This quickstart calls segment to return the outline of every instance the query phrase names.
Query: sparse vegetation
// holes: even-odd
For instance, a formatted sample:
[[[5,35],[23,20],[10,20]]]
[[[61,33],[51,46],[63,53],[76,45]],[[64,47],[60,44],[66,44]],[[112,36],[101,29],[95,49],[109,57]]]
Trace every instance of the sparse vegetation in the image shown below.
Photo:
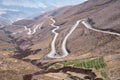
[[[64,67],[68,67],[71,66],[75,68],[81,68],[90,69],[94,69],[98,71],[100,75],[104,78],[107,78],[107,73],[104,71],[103,70],[105,69],[106,65],[104,61],[103,57],[99,57],[99,58],[92,59],[82,60],[77,60],[62,62],[60,62],[53,65],[55,69],[59,69]]]
[[[98,58],[90,60],[86,60],[82,61],[78,60],[63,62],[61,62],[62,66],[63,64],[65,68],[67,66],[72,66],[76,68],[96,68],[94,69],[98,70],[105,67],[106,66],[104,62],[103,57],[99,57],[101,58]],[[57,64],[56,64],[54,65],[56,69],[60,68],[62,67]],[[58,66],[59,66],[59,67],[58,68]]]
[[[57,64],[55,64],[55,68],[58,69],[62,67],[61,65]]]
[[[101,75],[102,77],[107,78],[108,77],[106,73],[106,72],[101,71]]]

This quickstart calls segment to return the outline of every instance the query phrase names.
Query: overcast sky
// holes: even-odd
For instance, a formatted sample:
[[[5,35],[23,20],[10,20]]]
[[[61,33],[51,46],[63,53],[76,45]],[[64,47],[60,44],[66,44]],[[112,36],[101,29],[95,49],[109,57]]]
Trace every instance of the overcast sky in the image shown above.
[[[43,12],[53,8],[60,7],[64,6],[71,5],[79,4],[87,0],[0,0],[0,16],[4,15],[5,18],[6,15],[4,14],[10,14],[10,11],[16,13],[14,14],[18,13],[21,14],[19,13],[25,14],[29,15],[28,16],[32,14],[34,13],[32,12],[37,13],[41,12],[39,11]]]
[[[51,5],[55,6],[55,7],[69,5],[78,4],[87,0],[0,0],[0,5],[11,6],[19,6],[24,7],[37,8],[45,8],[49,7],[48,4]]]

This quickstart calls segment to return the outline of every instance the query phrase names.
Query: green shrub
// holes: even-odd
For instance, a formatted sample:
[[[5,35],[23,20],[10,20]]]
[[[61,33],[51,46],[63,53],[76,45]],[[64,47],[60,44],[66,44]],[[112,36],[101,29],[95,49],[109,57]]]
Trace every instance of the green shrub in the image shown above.
[[[106,73],[107,72],[101,72],[101,76],[105,78],[107,78],[108,77]]]

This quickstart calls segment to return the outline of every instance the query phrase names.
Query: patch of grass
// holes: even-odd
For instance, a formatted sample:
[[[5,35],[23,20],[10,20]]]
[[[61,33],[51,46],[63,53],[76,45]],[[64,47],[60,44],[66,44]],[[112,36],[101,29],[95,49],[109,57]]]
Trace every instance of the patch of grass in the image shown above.
[[[90,60],[91,59],[87,60],[82,60],[84,61],[78,60],[70,61],[64,62],[59,63],[65,66],[63,67],[72,66],[76,68],[96,68],[94,69],[98,70],[105,67],[107,65],[105,65],[103,57],[99,57],[101,58],[98,58]],[[54,65],[58,70],[59,67],[57,66],[60,66],[56,64]]]
[[[99,57],[99,58],[92,59],[82,60],[75,60],[71,61],[59,62],[59,64],[57,63],[53,65],[55,69],[59,69],[63,67],[67,67],[71,66],[75,68],[80,68],[93,69],[93,68],[97,70],[98,72],[99,70],[99,73],[102,77],[107,78],[108,77],[105,71],[102,70],[106,67],[106,65],[104,61],[103,57]],[[62,65],[62,66],[61,67],[61,65]]]
[[[108,77],[106,73],[106,72],[101,71],[101,75],[102,77],[107,78]]]
[[[62,67],[62,66],[58,64],[56,64],[53,66],[57,69],[63,68]]]

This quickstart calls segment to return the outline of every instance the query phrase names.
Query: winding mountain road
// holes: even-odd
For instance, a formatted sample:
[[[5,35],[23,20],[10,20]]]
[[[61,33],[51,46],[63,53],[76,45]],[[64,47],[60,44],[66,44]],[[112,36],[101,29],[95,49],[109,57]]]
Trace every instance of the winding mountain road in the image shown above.
[[[78,26],[80,22],[88,29],[93,30],[93,31],[96,31],[96,32],[107,33],[107,34],[117,35],[117,36],[120,36],[120,34],[115,32],[111,32],[111,31],[103,31],[103,30],[96,29],[92,27],[92,25],[90,25],[87,19],[81,19],[81,20],[76,21],[75,25],[74,24],[70,31],[68,32],[68,34],[65,36],[65,38],[63,39],[62,46],[61,48],[62,50],[63,55],[59,56],[59,55],[57,55],[57,53],[56,53],[55,42],[58,35],[58,34],[57,32],[55,32],[57,29],[59,29],[59,26],[55,26],[54,24],[55,24],[56,21],[53,18],[50,19],[54,22],[50,25],[56,28],[54,29],[52,31],[55,35],[54,38],[51,44],[51,51],[48,54],[47,56],[48,58],[63,58],[63,57],[66,57],[67,55],[69,55],[69,52],[67,51],[67,49],[66,49],[66,43],[67,43],[67,40],[69,36],[72,34],[72,33]],[[57,56],[56,56],[57,55]]]
[[[40,29],[43,24],[43,23],[36,25],[34,29],[33,30],[32,34],[36,33],[37,29]]]
[[[61,57],[64,57],[68,55],[69,54],[66,48],[68,47],[66,47],[67,43],[66,45],[67,41],[68,38],[76,28],[78,25],[80,21],[77,21],[75,24],[75,26],[74,24],[72,28],[67,35],[65,37],[62,43],[62,48],[61,46],[62,52],[64,55]]]
[[[56,21],[52,18],[51,19],[53,23],[52,22],[51,26],[55,27],[52,31],[52,33],[56,34],[55,35],[51,43],[51,50],[47,55],[48,58],[57,58],[55,57],[56,51],[55,44],[58,34],[56,31],[58,28],[59,30],[59,26],[56,26],[54,25]]]
[[[81,23],[87,28],[94,31],[104,33],[114,35],[120,36],[120,33],[108,31],[105,31],[98,29],[93,28],[92,25],[90,25],[88,21],[86,20],[88,19],[83,19]]]
[[[74,24],[72,28],[67,35],[65,37],[62,44],[62,48],[60,49],[62,49],[62,53],[63,53],[61,56],[57,55],[56,49],[55,46],[55,42],[58,35],[58,34],[59,33],[55,32],[58,28],[59,30],[59,26],[57,26],[53,25],[57,22],[52,18],[50,19],[54,22],[50,25],[56,28],[52,30],[52,31],[55,35],[53,40],[51,44],[51,50],[47,55],[48,58],[62,58],[68,55],[69,54],[66,48],[66,43],[68,38],[76,28],[78,25],[80,21],[77,21],[75,24],[75,26]]]
[[[30,35],[35,34],[38,28],[39,29],[42,27],[43,23],[36,25],[33,26],[33,31],[31,28],[27,28],[27,26],[24,26],[24,29],[29,31],[28,32],[27,34]]]
[[[27,28],[27,26],[24,26],[24,29],[29,31],[28,32],[28,33],[26,34],[31,35],[31,31],[32,32],[30,28]]]

